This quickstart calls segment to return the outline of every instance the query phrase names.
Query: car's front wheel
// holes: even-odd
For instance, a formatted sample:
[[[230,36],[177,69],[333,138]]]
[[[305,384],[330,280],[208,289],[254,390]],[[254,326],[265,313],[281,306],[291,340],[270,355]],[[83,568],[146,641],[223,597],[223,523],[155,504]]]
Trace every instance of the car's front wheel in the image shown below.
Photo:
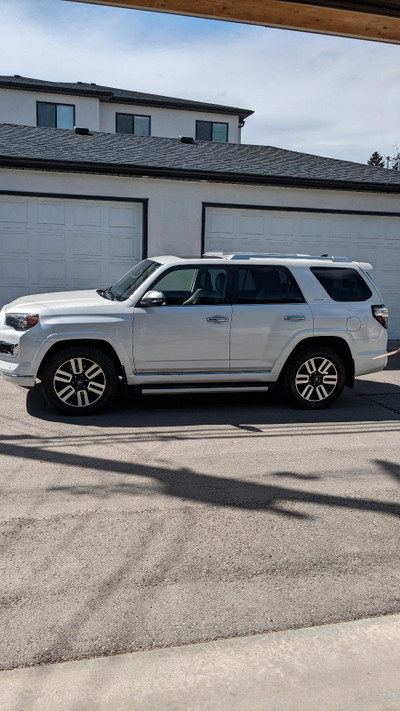
[[[107,354],[97,347],[87,346],[74,346],[60,349],[47,362],[41,375],[44,394],[50,405],[63,412],[74,415],[83,415],[93,413],[108,404],[115,396],[118,384],[118,378],[114,364]]]
[[[283,392],[289,401],[299,407],[310,409],[320,409],[329,406],[340,396],[345,384],[345,367],[340,357],[330,348],[321,347],[307,349],[292,357],[284,369],[281,379]]]

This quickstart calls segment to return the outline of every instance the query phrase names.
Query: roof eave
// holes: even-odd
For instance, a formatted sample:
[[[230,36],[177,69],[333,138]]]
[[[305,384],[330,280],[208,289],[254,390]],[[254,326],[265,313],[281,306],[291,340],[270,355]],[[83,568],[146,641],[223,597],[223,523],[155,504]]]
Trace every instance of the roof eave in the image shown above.
[[[365,183],[361,181],[351,181],[268,175],[263,176],[243,173],[235,173],[224,171],[218,172],[164,167],[154,167],[143,165],[129,165],[85,162],[31,159],[10,157],[0,157],[0,167],[65,172],[73,172],[108,175],[123,175],[135,177],[149,177],[196,181],[221,182],[225,183],[323,189],[328,190],[355,191],[385,193],[400,193],[400,185],[376,183]]]
[[[24,84],[20,82],[11,82],[0,81],[0,88],[38,92],[42,93],[65,94],[73,96],[82,96],[107,100],[112,96],[112,93],[103,90],[89,89],[83,88],[85,87],[75,89],[68,87],[57,86],[51,87],[44,85],[38,85]]]

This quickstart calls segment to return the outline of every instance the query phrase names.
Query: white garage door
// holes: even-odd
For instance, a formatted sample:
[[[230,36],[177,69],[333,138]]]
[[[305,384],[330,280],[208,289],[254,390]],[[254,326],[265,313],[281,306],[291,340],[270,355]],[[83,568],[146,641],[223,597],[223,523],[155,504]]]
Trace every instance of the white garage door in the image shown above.
[[[383,295],[385,304],[390,308],[390,325],[389,334],[391,338],[400,338],[400,217],[308,212],[208,207],[206,212],[205,243],[206,250],[231,252],[235,251],[272,252],[322,254],[345,256],[358,261],[369,261],[374,267],[373,277]]]
[[[130,202],[3,196],[0,197],[0,306],[21,295],[73,289],[105,287],[112,284],[134,264],[142,258],[142,203]]]

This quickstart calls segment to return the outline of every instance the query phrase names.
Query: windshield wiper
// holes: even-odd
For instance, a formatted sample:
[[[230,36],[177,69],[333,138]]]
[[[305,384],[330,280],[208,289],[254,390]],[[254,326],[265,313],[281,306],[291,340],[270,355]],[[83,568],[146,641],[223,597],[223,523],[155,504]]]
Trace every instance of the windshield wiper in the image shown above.
[[[98,289],[97,292],[100,295],[104,298],[108,299],[109,300],[114,300],[118,298],[113,292],[112,290],[112,286],[111,286],[106,289]]]

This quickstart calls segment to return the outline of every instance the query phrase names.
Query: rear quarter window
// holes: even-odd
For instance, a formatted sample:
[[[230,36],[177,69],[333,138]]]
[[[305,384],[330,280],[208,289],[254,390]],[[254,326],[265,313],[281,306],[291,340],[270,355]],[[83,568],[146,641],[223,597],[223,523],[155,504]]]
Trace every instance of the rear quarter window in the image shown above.
[[[326,267],[310,267],[311,271],[332,299],[339,302],[349,302],[364,301],[371,298],[372,294],[371,290],[362,277],[355,269],[348,268]]]

